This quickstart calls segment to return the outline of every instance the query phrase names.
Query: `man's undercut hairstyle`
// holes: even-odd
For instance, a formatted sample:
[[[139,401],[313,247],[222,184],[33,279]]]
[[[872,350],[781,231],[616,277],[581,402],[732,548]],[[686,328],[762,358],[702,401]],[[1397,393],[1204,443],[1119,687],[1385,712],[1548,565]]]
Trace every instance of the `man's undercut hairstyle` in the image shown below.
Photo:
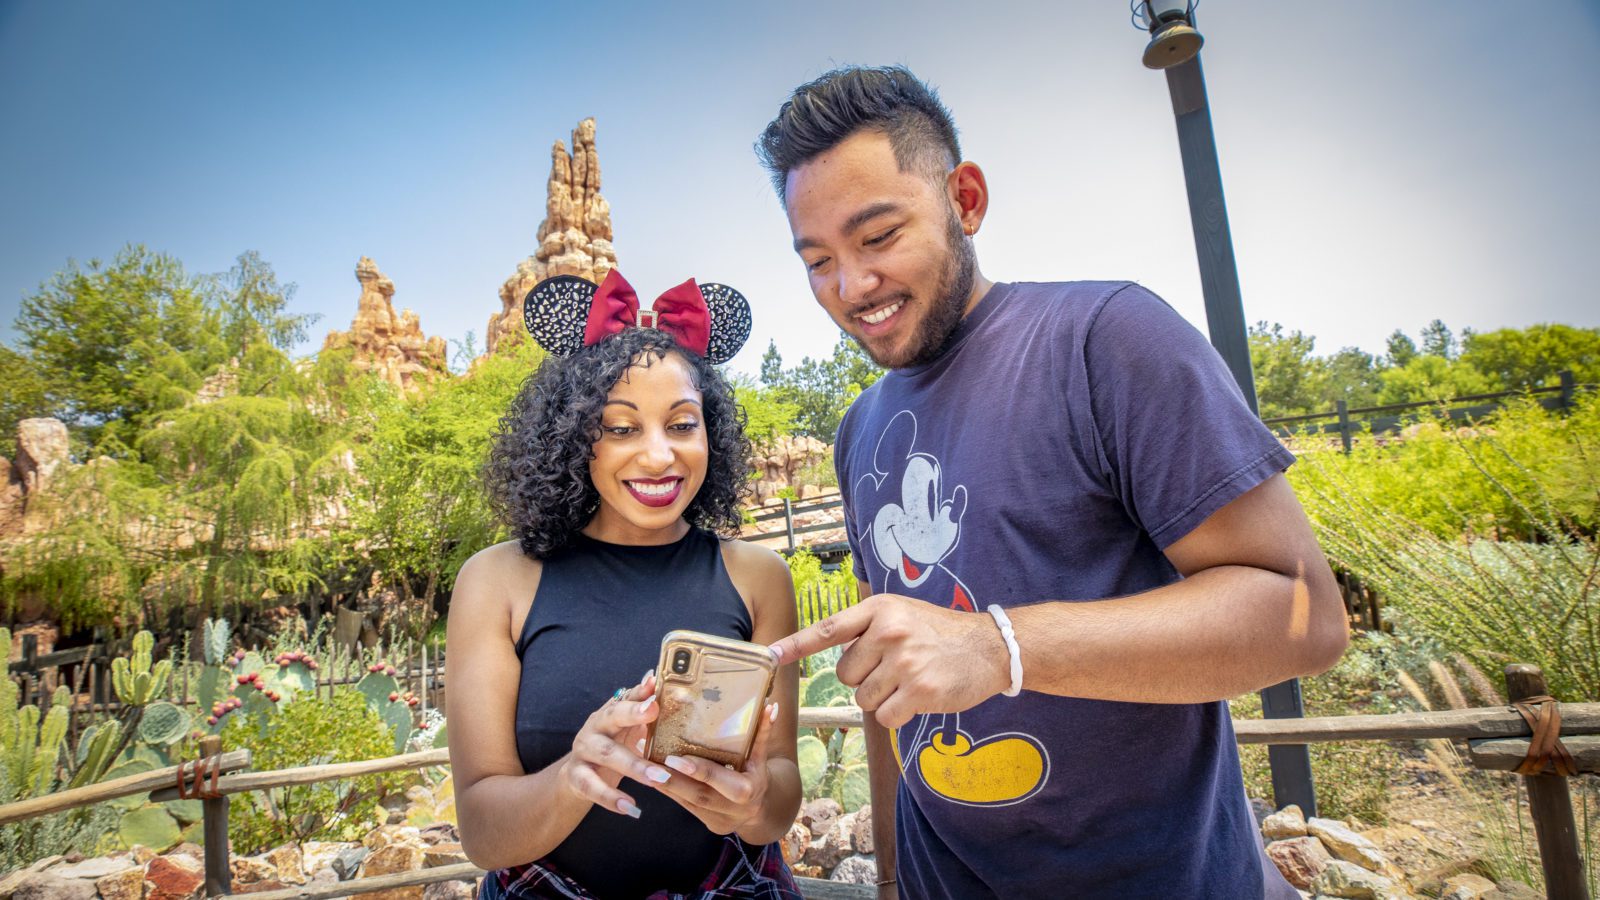
[[[862,130],[872,130],[887,135],[901,173],[920,169],[932,179],[941,179],[962,160],[954,122],[935,91],[902,66],[881,67],[849,67],[836,69],[796,89],[755,143],[756,154],[770,174],[780,201],[786,204],[785,191],[788,174]]]

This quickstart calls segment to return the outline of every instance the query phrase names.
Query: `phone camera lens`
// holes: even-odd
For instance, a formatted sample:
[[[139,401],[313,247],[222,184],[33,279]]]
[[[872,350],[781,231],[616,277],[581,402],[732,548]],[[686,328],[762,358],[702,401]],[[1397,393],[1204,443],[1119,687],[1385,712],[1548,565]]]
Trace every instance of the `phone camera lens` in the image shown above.
[[[690,651],[683,649],[679,649],[674,654],[671,665],[672,671],[676,674],[684,674],[688,671],[691,659]]]

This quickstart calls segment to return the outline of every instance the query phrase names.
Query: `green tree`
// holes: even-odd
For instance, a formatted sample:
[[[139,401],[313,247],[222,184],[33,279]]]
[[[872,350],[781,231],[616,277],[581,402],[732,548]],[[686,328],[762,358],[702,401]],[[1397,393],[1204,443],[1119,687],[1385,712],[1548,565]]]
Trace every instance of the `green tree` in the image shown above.
[[[152,367],[156,359],[171,353],[204,353],[215,325],[199,285],[176,259],[131,244],[107,264],[92,259],[86,269],[71,261],[36,293],[24,299],[15,324],[20,336],[20,348],[42,383],[44,406],[39,413],[56,416],[92,441],[107,422],[136,422],[149,408],[149,400],[140,389],[140,376]]]
[[[497,424],[528,375],[542,361],[543,353],[533,341],[521,341],[509,352],[488,356],[465,376],[436,383],[411,396],[401,396],[384,383],[369,387],[369,402],[358,423],[360,441],[355,454],[357,473],[354,483],[354,531],[368,546],[367,559],[382,581],[431,603],[436,592],[448,589],[461,565],[474,553],[503,537],[503,531],[490,513],[480,477]]]
[[[1403,331],[1397,329],[1386,339],[1386,361],[1391,366],[1403,366],[1419,354],[1416,345]]]
[[[1381,404],[1394,404],[1427,401],[1441,401],[1469,395],[1494,392],[1496,386],[1490,379],[1471,366],[1432,354],[1418,354],[1404,365],[1388,367],[1381,375],[1382,386],[1379,397]]]
[[[732,382],[737,402],[746,414],[746,434],[752,441],[761,442],[792,434],[799,408],[796,404],[779,399],[782,390],[753,382],[747,377],[735,377]]]
[[[1313,356],[1315,339],[1298,331],[1285,333],[1279,323],[1258,322],[1250,329],[1249,340],[1258,403],[1262,417],[1291,416],[1321,411],[1326,405],[1323,401],[1325,375],[1321,360]]]
[[[1337,400],[1343,399],[1350,409],[1376,405],[1382,385],[1380,361],[1356,347],[1345,347],[1326,359],[1324,366],[1323,390],[1321,399],[1323,409],[1333,409]]]
[[[1519,390],[1555,385],[1559,371],[1570,370],[1578,383],[1600,383],[1600,328],[1581,328],[1558,324],[1540,324],[1521,329],[1508,328],[1468,335],[1459,360],[1491,378],[1498,390]]]
[[[796,407],[794,431],[829,443],[833,441],[844,412],[859,394],[884,373],[852,339],[842,333],[831,357],[819,360],[806,357],[793,369],[783,370],[775,346],[770,346],[762,362],[762,383],[774,390],[776,400]]]
[[[1452,361],[1458,356],[1459,344],[1449,327],[1441,319],[1434,319],[1425,326],[1422,332],[1421,352],[1425,355],[1437,356]]]

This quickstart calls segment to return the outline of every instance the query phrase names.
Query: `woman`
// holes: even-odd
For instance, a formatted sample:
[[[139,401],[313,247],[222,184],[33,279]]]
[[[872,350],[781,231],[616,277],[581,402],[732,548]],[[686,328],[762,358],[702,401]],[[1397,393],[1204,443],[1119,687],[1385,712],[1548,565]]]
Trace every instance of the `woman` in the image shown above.
[[[551,279],[529,294],[527,319],[541,345],[568,358],[551,357],[524,386],[501,425],[486,470],[492,501],[516,539],[484,549],[465,563],[456,580],[448,624],[450,751],[463,847],[474,862],[488,870],[483,897],[667,897],[690,896],[799,898],[775,843],[791,826],[801,795],[795,752],[798,671],[791,665],[780,669],[746,766],[739,772],[692,757],[657,766],[641,757],[646,726],[656,717],[654,665],[663,634],[680,627],[770,644],[797,628],[792,582],[782,558],[753,544],[717,537],[736,531],[749,450],[730,388],[713,367],[741,344],[749,324],[742,297],[721,286],[683,285],[659,299],[643,328],[631,290],[614,271],[600,288],[575,278]]]

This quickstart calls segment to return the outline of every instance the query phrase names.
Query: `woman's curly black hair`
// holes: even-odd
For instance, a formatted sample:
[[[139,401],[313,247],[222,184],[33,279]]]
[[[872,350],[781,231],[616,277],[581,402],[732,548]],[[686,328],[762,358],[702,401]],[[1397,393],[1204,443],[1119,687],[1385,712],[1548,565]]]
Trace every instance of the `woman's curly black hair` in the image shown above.
[[[483,474],[491,508],[511,530],[526,555],[543,560],[567,546],[599,508],[599,495],[588,474],[593,444],[599,439],[603,407],[610,391],[631,365],[648,366],[672,353],[685,361],[701,397],[709,453],[706,479],[684,512],[689,524],[723,534],[735,533],[741,521],[739,501],[748,491],[750,444],[744,433],[745,417],[725,379],[702,357],[681,347],[668,333],[648,328],[630,328],[564,358],[548,357],[525,383],[499,423]]]

